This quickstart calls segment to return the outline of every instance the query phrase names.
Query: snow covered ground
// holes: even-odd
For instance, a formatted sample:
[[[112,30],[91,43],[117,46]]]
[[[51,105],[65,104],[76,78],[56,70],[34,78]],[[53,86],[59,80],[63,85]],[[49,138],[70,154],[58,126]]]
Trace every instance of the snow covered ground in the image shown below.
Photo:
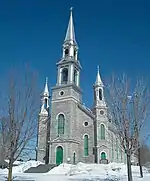
[[[127,181],[127,170],[126,165],[117,163],[111,163],[106,165],[100,164],[88,164],[78,163],[77,165],[65,164],[65,163],[60,165],[60,166],[54,168],[48,172],[46,173],[23,173],[23,172],[31,167],[35,167],[42,163],[40,162],[33,161],[29,161],[24,163],[22,163],[17,166],[13,167],[13,175],[16,181],[17,180],[24,180],[49,181]],[[134,181],[150,181],[150,174],[146,168],[143,168],[144,172],[144,177],[142,180],[139,176],[139,167],[135,166],[132,166],[133,175]],[[7,169],[2,170],[1,168],[0,170],[0,181],[2,181],[6,180],[7,173]]]

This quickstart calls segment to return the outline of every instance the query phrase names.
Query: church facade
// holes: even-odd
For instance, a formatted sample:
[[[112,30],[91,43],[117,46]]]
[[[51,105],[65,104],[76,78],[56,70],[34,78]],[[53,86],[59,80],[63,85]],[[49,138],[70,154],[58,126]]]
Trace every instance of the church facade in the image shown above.
[[[62,57],[58,63],[57,61],[57,81],[51,92],[51,97],[48,88],[48,84],[47,79],[42,97],[42,104],[39,116],[39,123],[37,147],[37,160],[47,163],[54,164],[59,164],[65,162],[75,164],[79,162],[92,163],[126,162],[126,159],[124,151],[121,147],[113,126],[108,118],[107,107],[104,94],[104,85],[101,79],[99,69],[97,71],[96,80],[93,87],[93,97],[94,106],[92,110],[91,110],[84,105],[82,101],[82,91],[80,87],[80,73],[82,70],[78,56],[78,46],[75,37],[72,10],[70,12],[70,17],[65,39],[63,45]]]

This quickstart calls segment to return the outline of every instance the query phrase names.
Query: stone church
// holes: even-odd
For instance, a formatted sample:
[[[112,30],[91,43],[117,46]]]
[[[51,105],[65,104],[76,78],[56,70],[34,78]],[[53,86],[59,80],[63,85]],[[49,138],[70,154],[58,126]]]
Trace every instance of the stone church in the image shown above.
[[[48,83],[46,79],[45,89],[42,94],[42,103],[39,115],[38,137],[37,142],[37,160],[47,163],[54,164],[66,163],[67,162],[74,164],[79,162],[94,163],[124,162],[127,161],[123,150],[120,145],[112,124],[108,118],[107,109],[107,105],[105,101],[104,90],[104,85],[101,79],[99,69],[97,71],[96,80],[93,87],[93,101],[94,105],[92,110],[85,106],[82,101],[82,91],[80,87],[80,73],[82,69],[78,55],[79,48],[75,38],[75,34],[73,20],[72,10],[71,8],[69,22],[64,42],[62,48],[62,56],[59,62],[56,63],[57,67],[57,80],[56,84],[51,91],[51,97],[48,88]]]

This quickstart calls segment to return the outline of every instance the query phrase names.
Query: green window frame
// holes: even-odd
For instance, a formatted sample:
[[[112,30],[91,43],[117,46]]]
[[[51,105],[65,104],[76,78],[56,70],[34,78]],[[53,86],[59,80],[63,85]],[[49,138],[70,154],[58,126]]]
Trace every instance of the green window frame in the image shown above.
[[[64,134],[65,118],[63,114],[59,114],[61,115],[58,115],[58,135],[63,134]]]
[[[88,138],[89,140],[88,135],[85,135],[84,138],[84,156],[88,156],[89,155],[89,151],[88,144],[89,141]]]
[[[101,124],[100,128],[101,132],[100,130],[101,138],[103,140],[105,140],[105,128],[104,124]]]

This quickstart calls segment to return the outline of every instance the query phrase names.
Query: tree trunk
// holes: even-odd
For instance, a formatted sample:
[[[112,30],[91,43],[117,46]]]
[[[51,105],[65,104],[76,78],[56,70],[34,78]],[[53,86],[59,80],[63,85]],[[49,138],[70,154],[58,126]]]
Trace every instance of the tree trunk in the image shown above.
[[[8,181],[12,181],[12,169],[13,165],[10,160],[9,164],[8,173]]]
[[[138,153],[138,159],[140,170],[140,177],[143,178],[143,173],[141,161],[141,150],[139,146]]]
[[[128,177],[128,181],[133,181],[132,176],[131,163],[131,155],[128,155],[127,153],[127,167]]]

